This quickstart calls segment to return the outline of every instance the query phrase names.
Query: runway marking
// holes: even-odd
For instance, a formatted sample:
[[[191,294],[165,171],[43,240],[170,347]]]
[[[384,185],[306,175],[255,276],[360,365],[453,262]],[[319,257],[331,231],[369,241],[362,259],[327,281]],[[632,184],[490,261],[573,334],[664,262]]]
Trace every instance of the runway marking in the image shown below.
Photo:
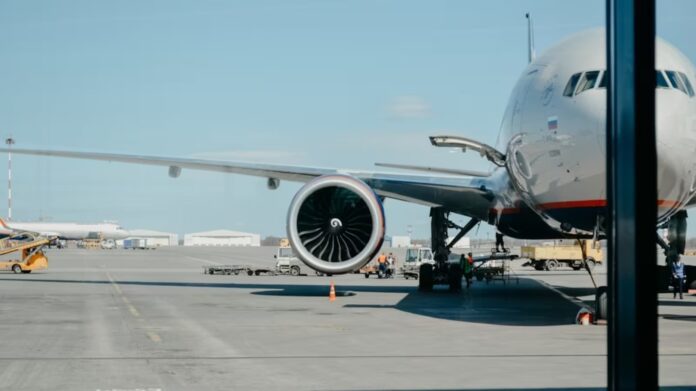
[[[109,272],[105,272],[110,283],[120,298],[127,307],[132,316],[137,319],[141,322],[145,322],[137,308],[134,306],[124,294],[117,282],[115,281]],[[162,339],[158,334],[152,331],[146,331],[146,335],[152,342],[157,343],[161,343]]]
[[[546,282],[541,280],[534,280],[540,283],[547,288],[553,291],[565,299],[578,306],[586,309],[593,313],[594,313],[595,309],[581,300],[576,297],[573,297],[568,295]]]
[[[212,265],[221,265],[221,263],[212,261],[205,259],[189,256],[186,257],[188,258],[195,261],[201,262]]]

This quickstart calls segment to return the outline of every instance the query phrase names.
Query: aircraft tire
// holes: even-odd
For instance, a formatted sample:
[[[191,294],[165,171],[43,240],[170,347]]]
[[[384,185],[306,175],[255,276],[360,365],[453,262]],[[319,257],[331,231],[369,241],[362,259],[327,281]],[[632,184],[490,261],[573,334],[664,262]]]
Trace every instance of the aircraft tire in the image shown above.
[[[426,292],[432,291],[433,286],[434,282],[433,273],[433,266],[430,264],[424,264],[420,266],[419,280],[419,290]]]
[[[461,292],[462,288],[462,279],[463,275],[461,267],[459,264],[451,264],[448,270],[448,276],[449,288],[451,292]]]
[[[608,294],[606,286],[599,286],[596,292],[595,307],[595,319],[607,319],[608,313]]]

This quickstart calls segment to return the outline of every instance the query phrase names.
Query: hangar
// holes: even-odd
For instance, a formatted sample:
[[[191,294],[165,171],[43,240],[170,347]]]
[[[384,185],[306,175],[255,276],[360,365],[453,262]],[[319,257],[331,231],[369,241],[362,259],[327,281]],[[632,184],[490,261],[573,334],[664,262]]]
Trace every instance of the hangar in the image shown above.
[[[129,230],[130,235],[127,239],[146,239],[146,242],[149,247],[172,246],[178,246],[178,234],[172,233],[141,229]]]
[[[184,246],[245,246],[260,247],[260,234],[242,232],[229,230],[214,230],[202,232],[186,234],[184,240]]]

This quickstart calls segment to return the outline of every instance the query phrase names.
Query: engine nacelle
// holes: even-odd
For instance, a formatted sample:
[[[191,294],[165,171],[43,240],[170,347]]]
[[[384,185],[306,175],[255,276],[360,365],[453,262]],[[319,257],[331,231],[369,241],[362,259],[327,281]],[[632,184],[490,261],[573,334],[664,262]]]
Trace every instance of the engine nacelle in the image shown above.
[[[314,179],[301,188],[293,199],[288,211],[287,230],[289,240],[299,258],[310,267],[321,272],[335,274],[351,272],[360,268],[372,259],[382,246],[385,232],[385,222],[382,204],[377,196],[369,186],[355,177],[344,175],[326,175]]]

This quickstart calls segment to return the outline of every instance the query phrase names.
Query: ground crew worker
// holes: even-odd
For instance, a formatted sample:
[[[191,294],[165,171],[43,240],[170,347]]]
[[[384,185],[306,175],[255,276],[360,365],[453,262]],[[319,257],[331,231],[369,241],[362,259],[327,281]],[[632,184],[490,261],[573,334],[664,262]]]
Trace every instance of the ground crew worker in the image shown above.
[[[682,261],[681,262],[681,257],[677,254],[671,264],[672,280],[672,284],[674,288],[673,296],[676,300],[677,290],[678,290],[680,300],[683,299],[684,279],[685,276],[684,271],[684,265]]]
[[[506,252],[508,251],[505,247],[504,245],[503,234],[498,231],[496,231],[496,236],[495,234],[496,240],[496,252],[500,252],[499,247],[503,248],[502,249],[502,252]]]
[[[378,268],[380,275],[384,275],[386,272],[387,262],[387,258],[384,252],[377,258],[378,264]]]
[[[391,252],[390,252],[387,258],[388,269],[389,273],[389,277],[393,278],[395,274],[396,259],[395,258]]]
[[[466,281],[466,287],[469,288],[471,284],[473,275],[473,265],[474,267],[473,257],[471,252],[469,252],[466,257],[462,253],[461,260],[463,273],[465,277]]]

